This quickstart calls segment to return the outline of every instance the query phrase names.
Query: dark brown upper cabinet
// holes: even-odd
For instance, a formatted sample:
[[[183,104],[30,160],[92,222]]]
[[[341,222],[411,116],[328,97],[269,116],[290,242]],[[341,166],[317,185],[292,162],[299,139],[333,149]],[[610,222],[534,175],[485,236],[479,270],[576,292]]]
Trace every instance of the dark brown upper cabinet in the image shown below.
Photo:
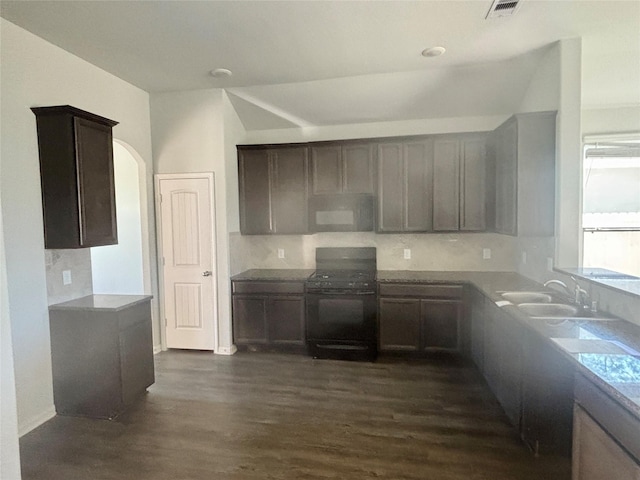
[[[260,146],[256,147],[238,147],[240,200],[240,226],[242,234],[300,234],[307,233],[308,227],[307,217],[308,175],[308,148],[304,146],[295,146],[279,147]]]
[[[117,244],[117,236],[113,158],[112,129],[118,122],[69,106],[31,108],[36,116],[41,178],[44,225],[45,248],[52,249],[81,248]]]
[[[489,171],[493,171],[495,186],[495,215],[493,226],[496,232],[510,235],[529,236],[553,236],[555,231],[555,151],[556,111],[519,114],[510,118],[493,132],[491,149],[494,153]]]
[[[310,147],[311,155],[311,193],[315,195],[336,194],[373,194],[375,190],[375,145],[371,143],[334,142],[325,144],[315,144]]]
[[[433,231],[484,231],[486,227],[486,139],[484,135],[473,136],[459,135],[452,135],[434,139],[433,206]]]
[[[378,144],[378,221],[377,232],[424,232],[432,230],[432,194],[433,172],[433,142],[428,140],[388,142]]]

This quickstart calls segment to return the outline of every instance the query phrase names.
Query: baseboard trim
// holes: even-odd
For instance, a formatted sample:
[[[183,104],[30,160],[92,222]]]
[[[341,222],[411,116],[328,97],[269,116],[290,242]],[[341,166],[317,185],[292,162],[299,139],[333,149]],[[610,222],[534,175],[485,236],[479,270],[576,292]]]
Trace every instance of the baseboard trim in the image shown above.
[[[46,410],[40,414],[32,418],[25,422],[18,425],[18,436],[21,437],[38,427],[52,418],[56,415],[55,407],[52,405]]]
[[[154,345],[153,350],[153,354],[155,355],[163,351],[162,346],[163,345]]]
[[[216,354],[223,355],[232,355],[236,353],[238,348],[234,345],[232,345],[228,347],[219,347],[215,352]]]

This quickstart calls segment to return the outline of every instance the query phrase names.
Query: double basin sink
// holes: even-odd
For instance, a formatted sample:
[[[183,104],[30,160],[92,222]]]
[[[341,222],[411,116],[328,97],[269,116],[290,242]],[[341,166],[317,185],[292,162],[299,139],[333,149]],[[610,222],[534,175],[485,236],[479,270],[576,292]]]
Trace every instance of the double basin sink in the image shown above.
[[[586,315],[584,309],[576,305],[564,303],[560,303],[550,294],[544,292],[524,291],[509,291],[500,294],[503,299],[517,306],[518,309],[532,318],[550,320],[559,320],[566,319],[596,321],[605,321],[614,319],[595,315],[590,317]]]

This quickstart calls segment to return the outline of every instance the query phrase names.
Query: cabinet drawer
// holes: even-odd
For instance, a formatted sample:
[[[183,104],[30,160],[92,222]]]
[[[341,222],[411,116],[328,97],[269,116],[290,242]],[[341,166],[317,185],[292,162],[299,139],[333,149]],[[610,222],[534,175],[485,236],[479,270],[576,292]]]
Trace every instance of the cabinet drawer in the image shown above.
[[[304,283],[300,282],[276,282],[254,281],[243,281],[241,282],[233,282],[233,293],[255,294],[260,293],[289,294],[304,294]]]
[[[380,284],[379,290],[380,296],[394,296],[417,297],[428,297],[449,298],[462,299],[463,287],[458,285],[436,285],[414,284]]]

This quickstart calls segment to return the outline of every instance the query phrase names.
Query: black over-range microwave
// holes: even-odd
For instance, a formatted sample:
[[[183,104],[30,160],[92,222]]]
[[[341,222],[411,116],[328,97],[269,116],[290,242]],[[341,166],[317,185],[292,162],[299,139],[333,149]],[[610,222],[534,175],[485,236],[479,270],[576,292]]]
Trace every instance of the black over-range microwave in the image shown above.
[[[341,232],[374,231],[374,199],[372,195],[364,194],[339,194],[337,195],[317,195],[309,197],[309,231],[314,232]]]

